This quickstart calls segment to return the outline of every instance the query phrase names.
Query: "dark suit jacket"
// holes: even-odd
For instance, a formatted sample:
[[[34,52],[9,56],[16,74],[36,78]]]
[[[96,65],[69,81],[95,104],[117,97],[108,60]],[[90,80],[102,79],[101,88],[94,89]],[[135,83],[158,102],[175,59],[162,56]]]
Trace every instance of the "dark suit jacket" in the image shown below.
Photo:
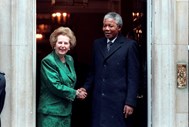
[[[136,42],[133,40],[128,39],[121,35],[119,35],[112,46],[108,53],[106,47],[107,42],[107,38],[103,38],[95,40],[93,48],[93,61],[92,70],[84,86],[88,91],[93,87],[92,112],[92,127],[103,127],[101,126],[108,127],[126,127],[124,115],[123,110],[125,104],[135,107],[136,105],[136,101],[137,91],[139,80],[139,69],[138,50]]]
[[[4,77],[5,74],[0,72],[0,113],[1,113],[4,106],[4,104],[6,92],[5,90],[6,84],[5,75]]]

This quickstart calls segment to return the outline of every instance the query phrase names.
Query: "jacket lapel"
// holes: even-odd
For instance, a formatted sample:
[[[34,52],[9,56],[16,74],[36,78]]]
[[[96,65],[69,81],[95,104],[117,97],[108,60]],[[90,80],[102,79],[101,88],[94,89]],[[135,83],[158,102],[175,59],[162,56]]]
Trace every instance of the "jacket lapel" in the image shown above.
[[[70,59],[66,57],[67,67],[66,66],[68,73],[67,74],[70,79],[74,82],[75,80],[75,72],[73,64],[73,61],[69,60]]]
[[[107,53],[107,40],[105,38],[102,40],[103,41],[99,43],[101,44],[97,47],[97,51],[99,49],[103,57],[106,57]]]
[[[118,52],[119,47],[120,49],[121,47],[124,42],[124,40],[122,40],[122,39],[118,37],[115,41],[111,47],[110,51],[108,52],[107,53],[105,57],[106,60],[108,58],[115,53],[117,50]]]
[[[65,57],[66,61],[69,67],[69,68],[65,65],[67,64],[62,63],[58,56],[59,55],[56,55],[55,51],[54,53],[54,57],[56,62],[59,67],[60,69],[61,67],[61,71],[60,72],[63,77],[63,75],[66,76],[73,82],[75,81],[75,73],[74,69],[71,64],[71,62],[67,57],[66,55]],[[70,71],[69,69],[70,67]]]
[[[117,50],[123,46],[121,45],[125,42],[125,38],[121,35],[119,35],[112,46],[111,47],[111,48],[108,52],[107,49],[107,39],[105,38],[102,39],[98,44],[96,48],[96,50],[100,50],[100,54],[101,53],[103,58],[105,59],[103,60],[106,60],[110,57],[117,51],[119,51]]]

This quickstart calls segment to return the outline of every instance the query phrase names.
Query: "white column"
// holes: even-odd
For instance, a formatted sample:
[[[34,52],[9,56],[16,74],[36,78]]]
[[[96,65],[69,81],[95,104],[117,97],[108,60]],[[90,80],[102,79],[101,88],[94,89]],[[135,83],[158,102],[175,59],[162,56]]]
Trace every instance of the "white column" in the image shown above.
[[[180,62],[187,63],[188,65],[188,53],[187,49],[188,39],[188,18],[186,19],[188,15],[188,3],[187,5],[188,0],[185,0],[186,3],[178,4],[176,0],[153,0],[152,9],[152,85],[152,127],[188,127],[188,87],[184,89],[177,89],[177,82],[176,77],[177,75],[176,64]],[[181,13],[185,12],[185,17]],[[182,41],[178,40],[180,39],[185,39]]]
[[[0,5],[0,71],[6,72],[6,80],[7,78],[6,89],[7,93],[6,96],[5,105],[1,117],[2,127],[35,127],[35,123],[36,113],[35,114],[36,107],[35,103],[36,97],[35,91],[36,85],[36,52],[36,40],[35,36],[36,28],[36,0],[1,0]]]
[[[175,121],[176,105],[176,97],[175,93],[176,87],[176,70],[175,59],[176,51],[175,53],[176,48],[175,43],[176,45],[176,33],[175,20],[176,16],[175,9],[175,0],[153,0],[153,7],[152,34],[153,37],[152,42],[152,126],[155,127],[176,127]]]

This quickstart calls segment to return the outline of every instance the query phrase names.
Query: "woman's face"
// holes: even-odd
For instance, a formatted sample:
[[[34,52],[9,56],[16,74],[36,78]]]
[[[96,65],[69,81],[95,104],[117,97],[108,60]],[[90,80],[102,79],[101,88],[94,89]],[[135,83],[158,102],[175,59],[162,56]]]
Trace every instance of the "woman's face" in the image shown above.
[[[58,35],[57,37],[57,41],[54,48],[55,49],[55,53],[59,56],[62,57],[60,56],[65,56],[66,54],[70,49],[70,38],[64,35]]]
[[[116,37],[121,29],[117,24],[114,19],[108,18],[109,19],[104,19],[103,24],[103,28],[102,29],[106,38],[110,39],[110,40]]]

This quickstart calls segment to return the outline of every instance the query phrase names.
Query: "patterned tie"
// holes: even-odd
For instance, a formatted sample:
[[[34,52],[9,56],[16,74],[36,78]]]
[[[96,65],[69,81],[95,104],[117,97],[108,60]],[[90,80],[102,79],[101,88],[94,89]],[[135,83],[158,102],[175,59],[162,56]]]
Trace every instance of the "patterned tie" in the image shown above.
[[[107,50],[109,51],[111,47],[112,43],[113,44],[110,40],[107,44]]]

